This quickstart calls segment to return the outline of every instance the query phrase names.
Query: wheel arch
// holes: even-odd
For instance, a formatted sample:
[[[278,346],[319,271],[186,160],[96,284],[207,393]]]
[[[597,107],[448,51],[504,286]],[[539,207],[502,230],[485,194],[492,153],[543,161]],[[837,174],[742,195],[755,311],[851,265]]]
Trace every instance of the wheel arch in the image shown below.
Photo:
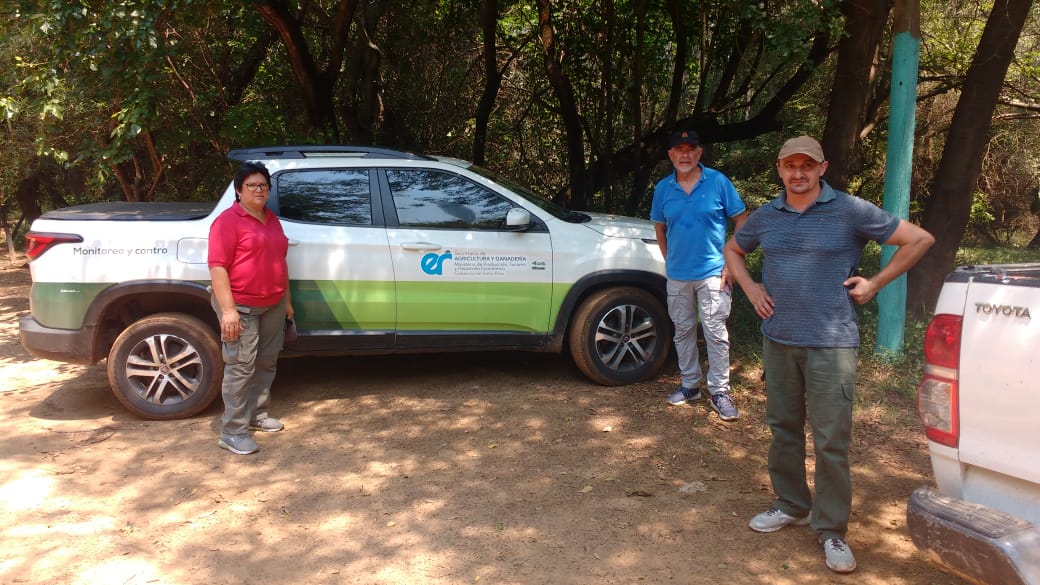
[[[620,287],[632,287],[642,289],[654,295],[661,303],[663,307],[667,308],[667,278],[655,272],[635,270],[604,270],[584,276],[572,285],[560,306],[549,342],[556,351],[565,351],[569,331],[571,327],[573,314],[589,296],[604,289]],[[671,326],[670,322],[666,325]]]
[[[87,312],[85,322],[94,328],[94,342],[91,356],[95,362],[107,357],[116,338],[132,323],[149,315],[168,312],[182,313],[194,316],[208,325],[216,336],[218,329],[217,317],[211,307],[208,283],[191,281],[157,280],[142,280],[120,283],[106,289],[95,298]]]

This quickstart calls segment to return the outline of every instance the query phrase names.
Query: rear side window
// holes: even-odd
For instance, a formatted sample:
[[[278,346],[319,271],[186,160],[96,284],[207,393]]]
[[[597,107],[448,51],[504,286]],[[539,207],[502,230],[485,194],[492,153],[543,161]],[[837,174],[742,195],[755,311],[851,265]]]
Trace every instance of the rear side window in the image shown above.
[[[325,224],[372,226],[372,205],[368,170],[349,170],[317,170],[280,173],[276,179],[277,184],[278,216],[289,220]]]
[[[508,200],[485,188],[462,177],[446,172],[417,169],[387,170],[387,176],[400,225],[404,227],[452,228],[475,229],[501,229],[507,213],[513,206]]]

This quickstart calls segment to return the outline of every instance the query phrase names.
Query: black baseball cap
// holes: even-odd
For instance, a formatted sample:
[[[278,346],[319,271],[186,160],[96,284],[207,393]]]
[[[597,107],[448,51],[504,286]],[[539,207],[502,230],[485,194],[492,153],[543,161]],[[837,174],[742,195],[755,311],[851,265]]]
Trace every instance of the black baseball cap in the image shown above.
[[[681,144],[687,144],[694,147],[700,146],[700,139],[698,133],[692,130],[679,130],[672,133],[669,140],[669,148],[673,148]]]

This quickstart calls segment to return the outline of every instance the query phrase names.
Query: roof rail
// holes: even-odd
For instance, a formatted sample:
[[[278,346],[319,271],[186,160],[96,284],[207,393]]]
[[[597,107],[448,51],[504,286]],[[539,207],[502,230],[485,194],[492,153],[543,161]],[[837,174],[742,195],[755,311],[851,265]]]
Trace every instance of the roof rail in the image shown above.
[[[229,151],[227,157],[232,160],[244,161],[255,160],[286,159],[301,159],[311,157],[329,156],[336,155],[421,160],[436,160],[431,157],[393,149],[374,147],[346,145],[298,145],[296,146],[279,146],[233,149]]]

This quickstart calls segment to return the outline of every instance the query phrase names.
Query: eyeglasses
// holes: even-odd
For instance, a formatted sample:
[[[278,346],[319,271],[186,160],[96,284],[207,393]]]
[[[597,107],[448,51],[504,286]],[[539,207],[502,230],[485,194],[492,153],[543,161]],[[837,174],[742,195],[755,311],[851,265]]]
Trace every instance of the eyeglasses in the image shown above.
[[[261,191],[265,191],[270,188],[270,184],[266,183],[247,183],[243,186],[254,192]]]

